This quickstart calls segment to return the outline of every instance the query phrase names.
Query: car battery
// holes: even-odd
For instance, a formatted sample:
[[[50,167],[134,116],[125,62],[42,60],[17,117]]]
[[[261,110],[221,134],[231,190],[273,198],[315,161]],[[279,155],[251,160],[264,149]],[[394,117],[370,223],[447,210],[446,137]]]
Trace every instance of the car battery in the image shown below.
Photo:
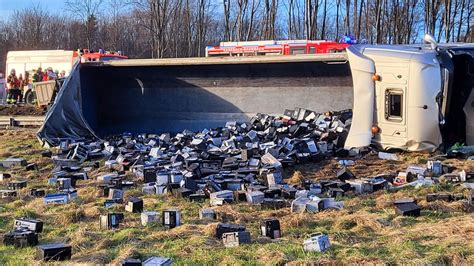
[[[5,189],[0,189],[0,198],[12,198],[17,196],[17,191],[13,190]]]
[[[287,186],[289,187],[283,187],[281,191],[281,196],[286,199],[295,199],[296,194],[297,190],[296,188]]]
[[[246,192],[243,190],[236,190],[238,191],[234,191],[234,199],[239,202],[245,202],[247,201]]]
[[[100,229],[106,230],[111,229],[117,229],[119,226],[120,222],[124,219],[124,215],[121,213],[107,213],[109,214],[101,215],[100,216],[99,221],[99,225]]]
[[[336,176],[339,180],[344,182],[345,181],[350,179],[354,179],[355,177],[355,175],[349,170],[344,166],[344,167],[337,171]]]
[[[158,171],[160,172],[156,172],[156,184],[162,186],[164,186],[168,184],[169,182],[169,175],[167,171]]]
[[[26,187],[27,185],[27,181],[25,180],[19,181],[21,180],[15,180],[17,181],[12,181],[8,183],[8,189],[13,190],[18,190]]]
[[[172,185],[177,185],[179,187],[180,182],[183,180],[183,174],[179,171],[171,171],[169,174],[169,183]]]
[[[155,185],[156,193],[156,194],[160,195],[162,194],[166,194],[170,191],[170,187],[168,185],[164,186]]]
[[[190,201],[195,202],[202,202],[206,200],[207,198],[207,196],[203,193],[197,193],[193,194],[190,194],[189,197]]]
[[[108,173],[110,174],[101,175],[97,177],[97,181],[99,181],[99,182],[107,184],[111,182],[112,179],[117,178],[119,177],[118,173]]]
[[[156,182],[157,180],[157,170],[153,167],[146,167],[142,169],[143,175],[143,182],[145,183]]]
[[[291,212],[301,213],[305,211],[306,210],[306,206],[310,201],[311,203],[311,199],[304,197],[299,197],[301,198],[297,198],[291,202]]]
[[[106,199],[103,204],[104,208],[109,208],[113,207],[113,206],[118,204],[122,204],[124,202],[121,200],[112,200]]]
[[[142,266],[171,266],[173,262],[174,261],[170,258],[158,257],[154,256],[149,258],[142,263]]]
[[[143,200],[139,198],[135,197],[130,197],[127,202],[126,207],[125,205],[125,210],[129,212],[135,213],[139,213],[143,211]]]
[[[247,202],[253,204],[259,204],[263,202],[264,198],[264,193],[260,191],[251,191],[246,193]]]
[[[123,266],[142,266],[142,264],[140,260],[138,259],[131,258],[128,258],[120,260],[120,264],[118,265]]]
[[[199,211],[199,218],[202,220],[215,220],[217,217],[215,210],[211,208],[204,208]]]
[[[441,162],[442,161],[438,161],[431,160],[427,161],[427,171],[435,175],[439,175],[443,174],[443,166]]]
[[[329,197],[331,197],[335,198],[336,197],[340,197],[344,196],[345,191],[343,189],[339,188],[329,188],[327,193]]]
[[[58,189],[68,189],[74,187],[70,178],[59,178],[58,177],[57,182]]]
[[[4,181],[10,178],[11,178],[11,174],[7,173],[4,173],[0,172],[0,181]]]
[[[260,225],[261,231],[261,235],[264,236],[268,237],[272,239],[280,238],[281,236],[280,223],[278,219],[270,218],[269,219],[265,219],[261,221]]]
[[[420,215],[421,208],[417,205],[415,200],[408,198],[406,199],[401,199],[394,202],[395,209],[397,214],[405,216],[415,216],[415,217]]]
[[[175,227],[180,226],[181,222],[181,215],[179,210],[177,209],[169,209],[162,211],[162,225],[170,229]]]
[[[452,201],[453,199],[451,195],[446,193],[430,193],[426,195],[426,201],[428,202],[432,202],[438,200],[448,201]]]
[[[247,244],[251,243],[251,240],[250,233],[246,231],[240,231],[238,232],[234,232],[224,233],[222,236],[223,245],[228,248],[238,246],[242,244]]]
[[[113,189],[109,189],[108,198],[108,199],[115,200],[122,200],[123,198],[123,194],[124,194],[123,190],[114,188]]]
[[[69,198],[68,193],[58,193],[54,194],[47,194],[43,199],[43,200],[46,205],[49,204],[66,204],[69,202]]]
[[[146,211],[142,213],[141,214],[141,222],[143,226],[146,226],[151,223],[158,223],[159,221],[159,216],[158,212],[154,211]]]
[[[187,188],[186,188],[180,187],[182,188],[172,189],[172,193],[175,197],[180,198],[188,198],[192,193],[193,195],[193,191]]]
[[[41,233],[43,229],[43,222],[39,220],[23,218],[19,218],[14,220],[14,228],[26,228],[36,233]]]
[[[282,192],[280,188],[270,188],[262,192],[264,192],[264,197],[267,198],[276,198],[281,197]]]
[[[146,194],[156,194],[156,189],[154,185],[154,183],[150,183],[153,185],[147,184],[143,185],[142,190],[143,193]]]
[[[61,261],[70,259],[72,254],[72,250],[71,246],[63,243],[51,243],[49,244],[38,245],[37,247],[37,251],[36,258],[38,260],[44,261],[48,261],[52,260]]]
[[[44,197],[45,195],[45,191],[44,189],[40,189],[33,188],[29,190],[31,191],[30,192],[29,195],[33,197]]]
[[[320,233],[316,233],[311,235],[309,239],[304,240],[303,245],[303,247],[304,251],[311,252],[323,252],[327,250],[330,246],[330,244],[328,236],[324,234]]]
[[[3,243],[6,245],[13,245],[17,247],[23,247],[34,246],[38,244],[38,234],[33,231],[32,231],[27,228],[21,227],[13,230],[3,235]]]
[[[242,190],[244,189],[244,185],[242,180],[240,179],[226,179],[225,181],[224,179],[224,184],[223,188],[227,190],[234,191]]]
[[[306,211],[310,213],[316,213],[325,209],[324,205],[324,201],[318,198],[313,198],[313,199],[308,202],[307,201],[306,207]]]
[[[277,210],[278,209],[285,208],[286,206],[286,201],[283,199],[265,198],[264,198],[261,204],[262,208]]]
[[[242,225],[234,224],[229,224],[219,223],[216,228],[216,238],[221,239],[223,234],[225,233],[236,232],[241,232],[246,231],[246,227]]]
[[[210,194],[210,199],[223,199],[224,201],[225,202],[229,203],[233,202],[234,198],[234,196],[233,191],[227,190],[221,190],[223,191],[218,191]]]

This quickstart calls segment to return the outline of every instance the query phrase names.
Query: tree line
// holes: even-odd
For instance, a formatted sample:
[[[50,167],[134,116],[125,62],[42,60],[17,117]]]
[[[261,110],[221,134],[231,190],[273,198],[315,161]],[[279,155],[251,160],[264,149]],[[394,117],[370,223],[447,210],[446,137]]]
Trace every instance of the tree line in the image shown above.
[[[4,64],[7,51],[13,50],[66,49],[88,48],[95,50],[101,48],[114,51],[120,51],[133,58],[153,58],[203,56],[206,45],[215,45],[222,41],[238,41],[284,39],[315,39],[338,40],[344,35],[350,35],[359,40],[364,40],[369,43],[402,44],[420,42],[424,33],[431,33],[438,41],[449,42],[474,42],[474,1],[470,0],[274,0],[76,0],[65,0],[65,12],[58,13],[48,10],[46,6],[36,6],[14,11],[12,15],[0,22],[0,69],[4,69]]]

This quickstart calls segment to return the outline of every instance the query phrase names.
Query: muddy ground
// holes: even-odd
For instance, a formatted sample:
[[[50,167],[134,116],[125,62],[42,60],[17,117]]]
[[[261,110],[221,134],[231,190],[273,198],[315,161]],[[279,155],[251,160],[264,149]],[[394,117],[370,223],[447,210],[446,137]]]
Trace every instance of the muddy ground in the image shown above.
[[[125,213],[125,219],[119,230],[101,231],[98,225],[99,214],[108,212],[102,206],[104,200],[101,196],[94,177],[106,171],[103,167],[89,172],[90,180],[78,182],[78,201],[65,205],[45,206],[41,198],[34,198],[27,196],[28,189],[33,187],[44,188],[49,192],[54,192],[54,188],[46,186],[53,167],[50,159],[41,157],[42,148],[36,139],[34,130],[24,129],[0,130],[0,160],[12,156],[22,157],[38,164],[38,171],[27,171],[23,169],[7,170],[17,179],[28,179],[28,188],[21,190],[18,199],[0,201],[0,236],[13,228],[14,217],[27,216],[42,219],[46,225],[39,237],[40,243],[64,241],[72,245],[73,249],[72,263],[118,263],[122,258],[131,257],[143,259],[152,256],[172,257],[177,264],[282,264],[323,263],[456,264],[474,265],[474,217],[471,206],[466,201],[444,202],[426,202],[425,197],[428,192],[468,193],[459,184],[442,184],[420,188],[408,188],[393,192],[381,191],[367,195],[348,195],[338,199],[344,202],[344,210],[329,210],[314,214],[294,214],[287,208],[276,210],[266,210],[244,203],[220,206],[216,208],[219,215],[218,221],[206,222],[198,220],[198,212],[200,208],[209,206],[209,202],[197,203],[162,195],[143,195],[138,187],[126,192],[125,197],[132,195],[144,197],[145,210],[160,211],[168,207],[179,207],[182,211],[183,225],[168,231],[159,224],[143,227],[140,223],[140,214]],[[381,161],[373,154],[355,160],[356,164],[349,167],[359,178],[381,173],[403,171],[409,164],[424,165],[428,159],[437,154],[415,153],[399,153],[400,161]],[[335,177],[334,171],[340,167],[335,159],[315,164],[307,164],[284,170],[288,182],[297,183],[306,179],[326,179]],[[252,244],[229,249],[224,248],[214,234],[217,222],[229,222],[244,224],[252,237]],[[18,249],[0,244],[0,264],[35,264],[35,247]],[[329,235],[332,247],[324,253],[307,253],[302,250],[303,240],[312,232],[322,232]],[[405,217],[397,215],[392,206],[392,201],[403,197],[415,197],[422,208],[421,217]],[[282,227],[282,239],[270,240],[259,236],[259,221],[269,217],[278,217]],[[450,159],[442,162],[460,169],[474,171],[474,161]],[[124,212],[123,206],[115,210]],[[7,186],[3,180],[0,188]]]
[[[46,114],[46,109],[36,107],[36,106],[11,105],[0,105],[0,116],[41,116]]]

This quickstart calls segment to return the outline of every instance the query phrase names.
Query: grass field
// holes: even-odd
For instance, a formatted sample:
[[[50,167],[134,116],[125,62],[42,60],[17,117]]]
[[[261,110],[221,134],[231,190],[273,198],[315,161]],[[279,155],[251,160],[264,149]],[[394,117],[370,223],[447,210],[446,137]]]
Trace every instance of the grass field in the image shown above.
[[[99,231],[98,220],[99,214],[107,212],[102,206],[104,199],[100,197],[94,178],[104,169],[96,169],[89,174],[90,180],[78,182],[78,201],[67,205],[45,206],[41,198],[32,198],[26,195],[29,188],[42,187],[53,193],[54,189],[46,186],[53,167],[50,159],[41,157],[41,148],[32,130],[0,130],[0,160],[12,156],[22,157],[38,164],[40,170],[27,172],[23,168],[11,171],[15,178],[28,179],[28,188],[21,191],[19,198],[13,201],[0,200],[0,235],[12,229],[14,217],[28,216],[41,219],[45,223],[44,232],[39,235],[40,243],[64,241],[72,245],[73,249],[72,263],[118,263],[122,258],[131,257],[143,259],[152,256],[172,257],[176,264],[206,265],[211,264],[272,264],[331,263],[446,264],[474,265],[474,222],[473,207],[466,202],[427,202],[424,198],[427,193],[442,191],[464,193],[460,186],[445,184],[417,189],[409,188],[394,192],[381,191],[370,195],[341,197],[345,206],[343,210],[324,211],[316,214],[293,214],[288,208],[277,210],[263,210],[258,206],[241,203],[218,207],[219,220],[214,222],[203,222],[198,219],[198,209],[209,206],[209,202],[195,203],[169,196],[143,195],[138,188],[126,191],[125,197],[130,195],[143,196],[146,210],[160,211],[167,207],[179,207],[182,211],[183,226],[168,230],[157,224],[143,227],[140,222],[140,214],[125,213],[125,220],[118,231]],[[390,171],[404,170],[408,164],[424,164],[431,154],[401,154],[401,162],[379,161],[373,155],[358,161],[350,169],[359,177]],[[252,237],[252,244],[228,249],[224,248],[214,236],[217,222],[239,223],[246,226]],[[321,179],[334,177],[333,171],[337,165],[335,159],[321,164],[305,165],[285,170],[285,176],[294,183],[304,179]],[[0,265],[35,264],[35,247],[18,249],[0,244]],[[403,197],[416,197],[422,207],[422,215],[418,218],[397,216],[392,206],[392,201]],[[332,246],[326,253],[305,253],[302,248],[302,241],[313,232],[328,233]],[[278,217],[282,226],[282,238],[275,240],[259,237],[259,221],[269,217]],[[474,161],[446,160],[444,164],[453,165],[459,169],[474,170]],[[117,211],[124,211],[122,206]],[[5,181],[0,187],[6,186]]]

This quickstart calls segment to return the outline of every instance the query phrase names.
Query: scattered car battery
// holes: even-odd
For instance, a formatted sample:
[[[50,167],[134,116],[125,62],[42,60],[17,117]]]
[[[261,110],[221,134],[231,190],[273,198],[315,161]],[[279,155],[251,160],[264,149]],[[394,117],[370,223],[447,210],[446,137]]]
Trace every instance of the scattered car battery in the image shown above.
[[[33,197],[44,197],[45,195],[45,190],[43,189],[32,188],[31,190],[30,188],[30,192],[29,195]]]
[[[136,197],[130,197],[127,202],[126,207],[125,205],[125,210],[129,212],[135,213],[139,213],[143,211],[143,200]]]
[[[264,193],[260,191],[251,191],[246,193],[247,202],[253,204],[259,204],[263,202],[264,198]]]
[[[123,266],[142,266],[142,264],[140,260],[138,259],[131,258],[128,258],[120,260],[120,264],[118,265]]]
[[[68,189],[73,187],[72,182],[73,181],[69,178],[58,178],[57,181],[58,189]]]
[[[8,183],[8,189],[13,190],[19,190],[26,187],[27,185],[27,181],[25,180],[16,180]]]
[[[199,218],[202,220],[215,220],[217,217],[215,210],[211,208],[204,208],[199,211]]]
[[[27,161],[25,159],[21,158],[9,158],[2,161],[0,161],[0,165],[7,169],[10,168],[22,167],[27,165]]]
[[[395,201],[394,204],[396,212],[400,215],[407,216],[419,216],[420,214],[421,208],[417,205],[415,200],[410,198],[403,198],[405,199],[400,199]]]
[[[246,227],[242,225],[234,224],[229,224],[219,223],[216,228],[216,238],[221,239],[223,234],[225,233],[236,232],[241,232],[246,231]]]
[[[281,236],[280,223],[278,219],[272,218],[268,218],[270,219],[265,219],[261,221],[260,225],[261,231],[261,235],[264,236],[268,237],[272,239],[280,238]]]
[[[320,233],[313,233],[315,234],[311,234],[310,238],[306,239],[303,243],[303,247],[304,251],[311,252],[323,252],[330,248],[330,244],[328,236],[324,234]]]
[[[171,258],[157,257],[151,257],[144,261],[143,260],[142,266],[171,266],[173,261]]]
[[[104,230],[115,229],[119,228],[119,226],[120,222],[124,219],[124,215],[121,213],[107,213],[109,214],[100,215],[99,220],[99,228]]]
[[[162,211],[162,225],[170,229],[181,225],[181,214],[179,210],[177,209],[169,209]]]
[[[426,195],[426,201],[428,202],[432,202],[437,200],[448,201],[452,201],[453,199],[452,195],[445,193],[430,193]]]
[[[12,245],[18,247],[23,247],[34,246],[38,244],[38,234],[33,231],[28,229],[28,228],[23,227],[19,227],[9,232],[4,234],[3,239],[3,243],[6,245]]]
[[[17,196],[17,192],[16,190],[4,189],[0,189],[0,198],[12,198]]]
[[[43,222],[39,220],[32,219],[26,218],[16,218],[14,222],[14,228],[26,228],[36,233],[41,233],[43,229]]]
[[[146,211],[142,213],[141,214],[141,222],[143,226],[145,226],[151,223],[158,223],[159,221],[159,216],[158,212],[152,211]]]
[[[286,206],[286,202],[284,199],[268,198],[264,198],[262,202],[261,203],[262,208],[271,209],[275,210],[285,208]]]
[[[246,231],[239,231],[237,232],[233,232],[223,233],[222,237],[223,245],[228,248],[238,246],[242,244],[247,244],[251,243],[251,240],[250,233]]]
[[[108,199],[115,200],[122,200],[123,198],[123,194],[124,194],[123,190],[119,189],[109,189],[108,195]]]
[[[72,251],[72,250],[71,246],[63,243],[49,243],[51,244],[46,244],[38,245],[37,248],[37,252],[36,259],[38,260],[45,261],[49,261],[53,260],[60,261],[67,260],[71,259]]]
[[[436,161],[431,160],[427,161],[427,171],[435,175],[439,175],[443,174],[443,166],[441,162],[442,161]]]

